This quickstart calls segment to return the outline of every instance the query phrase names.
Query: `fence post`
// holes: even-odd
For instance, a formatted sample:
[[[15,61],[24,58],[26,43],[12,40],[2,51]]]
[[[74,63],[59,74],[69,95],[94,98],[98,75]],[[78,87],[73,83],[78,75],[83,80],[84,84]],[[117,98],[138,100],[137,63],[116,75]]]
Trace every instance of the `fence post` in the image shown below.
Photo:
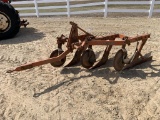
[[[70,1],[68,0],[66,0],[67,4],[67,16],[70,17]]]
[[[151,0],[150,3],[150,5],[149,16],[147,17],[151,18],[153,13],[154,8],[155,0]]]
[[[39,17],[39,12],[38,7],[37,0],[34,0],[34,3],[36,12],[36,16]]]
[[[108,12],[108,0],[105,0],[105,5],[104,12],[104,16],[106,19]]]

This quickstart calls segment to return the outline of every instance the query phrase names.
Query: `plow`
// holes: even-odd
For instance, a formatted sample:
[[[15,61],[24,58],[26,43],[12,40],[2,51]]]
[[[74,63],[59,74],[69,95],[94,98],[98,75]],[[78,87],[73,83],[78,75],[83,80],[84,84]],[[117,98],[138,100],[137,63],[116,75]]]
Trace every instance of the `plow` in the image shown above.
[[[71,26],[69,37],[67,37],[62,34],[61,36],[57,37],[57,44],[58,46],[56,50],[55,50],[51,53],[49,58],[44,60],[23,65],[11,70],[8,70],[7,73],[11,73],[15,71],[20,71],[33,68],[34,67],[50,63],[53,67],[58,67],[63,66],[66,61],[66,56],[70,53],[71,53],[75,50],[76,50],[73,58],[65,67],[69,67],[74,65],[80,62],[83,67],[89,69],[93,69],[99,67],[107,62],[110,52],[113,46],[121,46],[121,47],[116,53],[114,57],[113,64],[114,69],[117,71],[121,71],[135,66],[142,63],[152,60],[152,56],[142,56],[141,51],[146,42],[150,36],[150,34],[146,34],[140,35],[134,37],[130,37],[122,34],[115,34],[104,36],[99,37],[92,34],[86,31],[73,22],[70,22]],[[94,45],[101,46],[106,46],[102,58],[98,61],[96,61],[96,56],[94,52],[93,47]],[[137,42],[137,44],[134,52],[132,56],[129,58],[127,53],[126,46],[136,42]],[[67,48],[65,51],[61,48],[65,43]],[[80,30],[84,34],[80,35],[78,34]]]

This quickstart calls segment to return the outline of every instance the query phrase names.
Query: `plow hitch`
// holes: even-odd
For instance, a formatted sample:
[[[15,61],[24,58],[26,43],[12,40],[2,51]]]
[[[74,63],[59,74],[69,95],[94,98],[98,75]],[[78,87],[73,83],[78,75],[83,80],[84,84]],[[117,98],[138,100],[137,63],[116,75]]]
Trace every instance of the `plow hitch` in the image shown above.
[[[64,36],[63,34],[59,37],[57,37],[57,42],[58,46],[56,50],[55,50],[50,54],[50,58],[41,61],[35,62],[18,67],[15,69],[7,71],[9,73],[16,71],[20,71],[32,68],[36,66],[38,66],[50,63],[53,67],[59,67],[65,64],[67,54],[71,53],[75,49],[76,49],[75,54],[73,58],[65,67],[69,67],[74,65],[80,62],[83,67],[89,69],[93,69],[105,64],[108,60],[109,54],[113,46],[121,46],[120,50],[118,50],[114,57],[113,64],[113,66],[116,71],[120,71],[134,66],[142,63],[148,61],[152,60],[152,56],[147,57],[142,55],[141,51],[146,42],[149,37],[150,39],[150,34],[145,34],[134,37],[129,37],[125,35],[119,34],[114,34],[106,36],[100,37],[93,35],[92,34],[87,32],[81,28],[75,23],[74,22],[70,22],[71,26],[72,26],[70,32],[69,37]],[[101,59],[98,61],[96,61],[96,56],[93,50],[94,45],[99,45],[107,46],[106,47],[103,54]],[[131,44],[137,42],[137,45],[134,54],[129,58],[127,53],[126,46]],[[66,44],[67,49],[63,52],[62,45]],[[78,32],[79,31],[83,32],[83,34],[79,35]]]

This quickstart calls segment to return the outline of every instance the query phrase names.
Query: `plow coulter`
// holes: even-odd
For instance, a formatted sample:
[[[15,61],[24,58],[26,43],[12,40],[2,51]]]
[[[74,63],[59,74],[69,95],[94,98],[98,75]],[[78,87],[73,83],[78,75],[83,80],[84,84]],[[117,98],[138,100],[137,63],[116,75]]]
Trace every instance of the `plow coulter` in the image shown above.
[[[36,66],[38,66],[49,63],[54,67],[58,67],[63,66],[66,60],[66,55],[73,52],[74,49],[77,49],[73,58],[65,67],[69,67],[74,65],[80,62],[83,67],[89,69],[93,69],[98,67],[106,63],[108,59],[109,54],[113,46],[121,46],[121,49],[116,52],[113,62],[113,66],[116,71],[120,71],[129,68],[147,61],[152,60],[152,56],[146,57],[144,57],[141,53],[141,51],[146,42],[149,37],[150,39],[150,34],[145,34],[134,37],[129,37],[125,35],[119,34],[114,34],[106,36],[100,37],[93,35],[92,34],[87,32],[81,28],[75,23],[74,22],[70,22],[71,26],[72,26],[70,32],[69,37],[62,35],[59,37],[57,37],[57,42],[58,46],[56,50],[53,51],[48,59],[23,65],[12,70],[9,70],[6,72],[10,73],[16,71],[20,71],[32,68]],[[98,61],[96,61],[96,56],[93,50],[93,45],[106,46],[102,58]],[[137,45],[134,53],[129,59],[127,52],[126,47],[135,42],[137,42]],[[67,50],[63,51],[62,46],[66,43]],[[81,35],[78,34],[78,30],[84,33]]]

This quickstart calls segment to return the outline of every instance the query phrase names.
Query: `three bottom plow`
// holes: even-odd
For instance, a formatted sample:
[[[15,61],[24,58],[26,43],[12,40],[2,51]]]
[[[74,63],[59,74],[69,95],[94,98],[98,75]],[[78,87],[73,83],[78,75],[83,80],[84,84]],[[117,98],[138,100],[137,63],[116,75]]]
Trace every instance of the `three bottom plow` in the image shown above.
[[[77,49],[73,58],[65,67],[69,67],[81,62],[81,64],[84,68],[91,69],[96,68],[106,63],[108,59],[109,54],[113,46],[121,46],[121,48],[116,54],[113,61],[113,66],[117,72],[134,66],[142,63],[148,61],[152,60],[152,56],[146,57],[144,57],[141,53],[141,51],[146,42],[149,37],[150,39],[150,34],[146,34],[134,37],[130,37],[120,34],[116,34],[100,37],[95,36],[90,33],[87,32],[81,28],[75,23],[74,22],[70,22],[70,23],[72,27],[71,28],[69,37],[62,35],[59,37],[57,37],[57,40],[58,48],[52,52],[49,59],[44,60],[20,66],[15,69],[6,71],[9,73],[16,71],[20,71],[32,68],[36,66],[38,66],[49,63],[53,66],[55,67],[59,67],[63,65],[65,63],[66,59],[66,55],[70,53],[75,49]],[[94,46],[95,45],[105,45],[106,47],[103,54],[102,58],[98,61],[96,61],[96,56],[93,50],[92,46]],[[137,42],[137,45],[134,54],[129,59],[127,53],[126,46],[131,44],[135,42]],[[68,48],[64,51],[63,52],[62,45],[66,43]],[[85,34],[79,35],[78,35],[78,30],[84,33]]]

